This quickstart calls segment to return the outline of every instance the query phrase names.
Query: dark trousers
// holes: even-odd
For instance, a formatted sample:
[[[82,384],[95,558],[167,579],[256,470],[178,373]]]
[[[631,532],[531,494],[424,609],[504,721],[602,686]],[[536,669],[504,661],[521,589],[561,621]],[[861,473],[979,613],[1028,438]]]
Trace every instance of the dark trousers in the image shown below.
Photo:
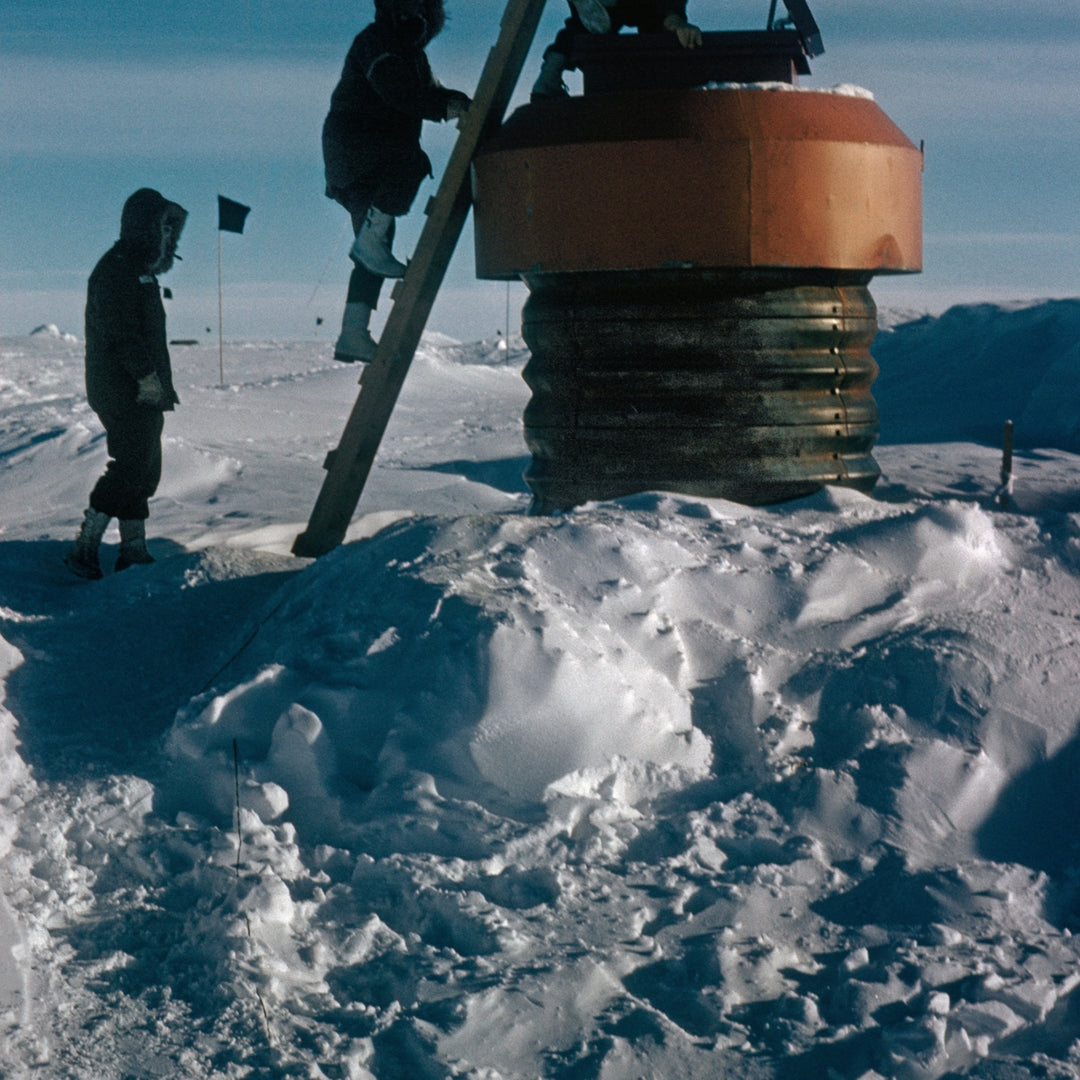
[[[659,4],[647,3],[643,4],[638,0],[617,0],[613,5],[607,6],[608,14],[611,20],[611,33],[618,33],[623,27],[632,27],[645,34],[655,34],[663,31],[663,13]],[[544,57],[553,52],[566,56],[573,54],[573,37],[589,35],[571,3],[571,14],[551,45],[545,50]]]
[[[390,146],[358,148],[345,147],[324,129],[323,149],[327,167],[327,194],[349,211],[354,236],[359,232],[371,206],[396,218],[408,213],[423,180],[431,174],[431,163],[419,145]],[[360,302],[376,308],[383,279],[360,266],[354,266],[348,286],[347,302]],[[363,158],[363,168],[359,168],[352,158],[353,154]]]
[[[104,472],[91,492],[89,505],[95,510],[123,520],[145,520],[149,515],[148,502],[155,492],[161,477],[162,465],[161,439],[164,422],[164,413],[150,407],[137,406],[115,415],[98,415],[106,431],[107,448],[110,459]]]

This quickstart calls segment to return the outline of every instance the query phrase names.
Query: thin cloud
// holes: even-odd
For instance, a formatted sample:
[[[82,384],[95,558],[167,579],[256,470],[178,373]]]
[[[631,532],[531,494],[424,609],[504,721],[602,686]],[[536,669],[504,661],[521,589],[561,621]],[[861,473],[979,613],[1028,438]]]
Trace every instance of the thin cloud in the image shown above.
[[[982,0],[826,0],[811,0],[811,7],[824,35],[826,48],[837,39],[875,41],[883,51],[901,41],[913,41],[935,44],[945,40],[956,46],[970,41],[984,47],[991,42],[1014,44],[1038,42],[1049,43],[1080,36],[1080,13],[1073,5],[1055,0],[1025,0],[1021,3],[989,5]]]
[[[4,61],[4,94],[0,106],[0,132],[6,153],[45,157],[66,156],[212,157],[222,155],[287,156],[296,146],[317,146],[319,131],[338,69],[309,60],[217,59],[200,62],[130,62],[78,60],[65,65],[63,80],[56,79],[48,61],[17,56]]]

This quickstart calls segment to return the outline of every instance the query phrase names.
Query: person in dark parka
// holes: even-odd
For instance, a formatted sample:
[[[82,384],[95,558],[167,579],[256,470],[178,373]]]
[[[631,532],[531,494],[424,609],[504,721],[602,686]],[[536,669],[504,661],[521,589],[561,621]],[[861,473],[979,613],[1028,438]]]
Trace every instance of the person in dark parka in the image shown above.
[[[674,33],[681,47],[692,49],[703,43],[701,29],[686,20],[687,0],[570,0],[571,14],[551,45],[544,51],[540,73],[531,90],[531,101],[567,96],[562,76],[567,67],[573,35],[615,33],[624,27],[633,27],[642,33],[657,34],[666,31]]]
[[[335,347],[335,358],[346,362],[371,360],[376,346],[367,327],[384,279],[402,277],[406,267],[391,254],[395,218],[408,212],[424,178],[431,175],[431,163],[419,144],[423,120],[450,121],[464,115],[471,101],[464,93],[442,87],[433,75],[424,48],[443,28],[445,16],[442,0],[375,0],[375,20],[353,40],[332,97],[322,136],[327,196],[348,210],[356,239],[349,253],[353,263],[341,333]]]
[[[85,578],[101,578],[99,545],[110,519],[119,518],[121,544],[115,570],[153,561],[145,545],[145,522],[149,514],[148,500],[157,489],[162,467],[161,438],[165,413],[180,402],[174,388],[166,335],[166,318],[157,276],[171,269],[188,211],[151,188],[134,191],[123,206],[119,239],[98,262],[89,278],[85,314],[85,371],[87,400],[105,428],[109,461],[91,493],[80,531],[65,560],[71,571]]]

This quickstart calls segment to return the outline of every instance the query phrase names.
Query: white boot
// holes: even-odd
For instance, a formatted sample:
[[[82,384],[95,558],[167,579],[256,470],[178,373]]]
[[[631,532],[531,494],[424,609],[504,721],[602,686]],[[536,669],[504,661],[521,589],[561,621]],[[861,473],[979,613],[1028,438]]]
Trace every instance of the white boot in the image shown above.
[[[145,521],[138,519],[120,519],[119,524],[121,541],[119,553],[114,569],[119,572],[133,565],[149,564],[155,561],[146,548],[145,529]]]
[[[99,559],[99,549],[102,537],[112,517],[89,506],[84,513],[84,518],[77,537],[65,556],[64,562],[72,572],[81,577],[93,580],[101,579],[103,575]]]
[[[372,273],[385,278],[402,278],[406,271],[406,266],[392,255],[390,231],[394,220],[393,216],[375,208],[371,207],[350,251],[350,258],[363,266]]]
[[[568,60],[565,55],[553,52],[544,54],[539,74],[531,90],[530,101],[534,102],[546,99],[564,97],[569,94],[562,77]]]
[[[369,322],[372,311],[371,305],[360,302],[346,302],[341,332],[335,345],[334,359],[344,362],[369,362],[374,358],[377,344],[370,334]]]

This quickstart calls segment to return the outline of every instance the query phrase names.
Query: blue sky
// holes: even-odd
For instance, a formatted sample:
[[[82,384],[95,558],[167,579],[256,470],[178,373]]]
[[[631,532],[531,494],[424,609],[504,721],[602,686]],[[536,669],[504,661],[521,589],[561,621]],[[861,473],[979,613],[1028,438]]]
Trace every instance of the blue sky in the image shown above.
[[[172,336],[217,337],[217,193],[253,206],[244,235],[222,235],[226,338],[333,338],[349,271],[347,216],[323,195],[319,129],[351,37],[371,19],[371,1],[298,4],[284,0],[50,0],[1,0],[0,23],[0,334],[23,333],[47,321],[80,334],[85,280],[96,259],[116,239],[121,202],[135,187],[153,186],[190,209],[181,262],[165,280],[175,295],[168,312]],[[810,0],[827,49],[802,85],[825,88],[845,81],[864,86],[914,142],[926,141],[924,274],[875,280],[871,289],[878,303],[938,311],[952,302],[1080,295],[1080,6],[1055,0],[1022,0],[1002,5],[960,0]],[[505,328],[508,293],[504,284],[474,280],[471,223],[463,235],[428,327],[469,341]],[[442,82],[471,92],[497,32],[504,0],[447,0],[449,24],[428,52]],[[690,17],[705,29],[761,28],[768,11],[768,0],[690,0]],[[513,104],[524,103],[542,51],[566,15],[565,0],[550,0]],[[457,133],[451,125],[425,125],[424,142],[438,173]],[[408,252],[424,222],[420,209],[436,186],[429,180],[399,232],[398,253]],[[511,329],[517,329],[524,286],[509,288]],[[390,307],[384,298],[375,327]]]

